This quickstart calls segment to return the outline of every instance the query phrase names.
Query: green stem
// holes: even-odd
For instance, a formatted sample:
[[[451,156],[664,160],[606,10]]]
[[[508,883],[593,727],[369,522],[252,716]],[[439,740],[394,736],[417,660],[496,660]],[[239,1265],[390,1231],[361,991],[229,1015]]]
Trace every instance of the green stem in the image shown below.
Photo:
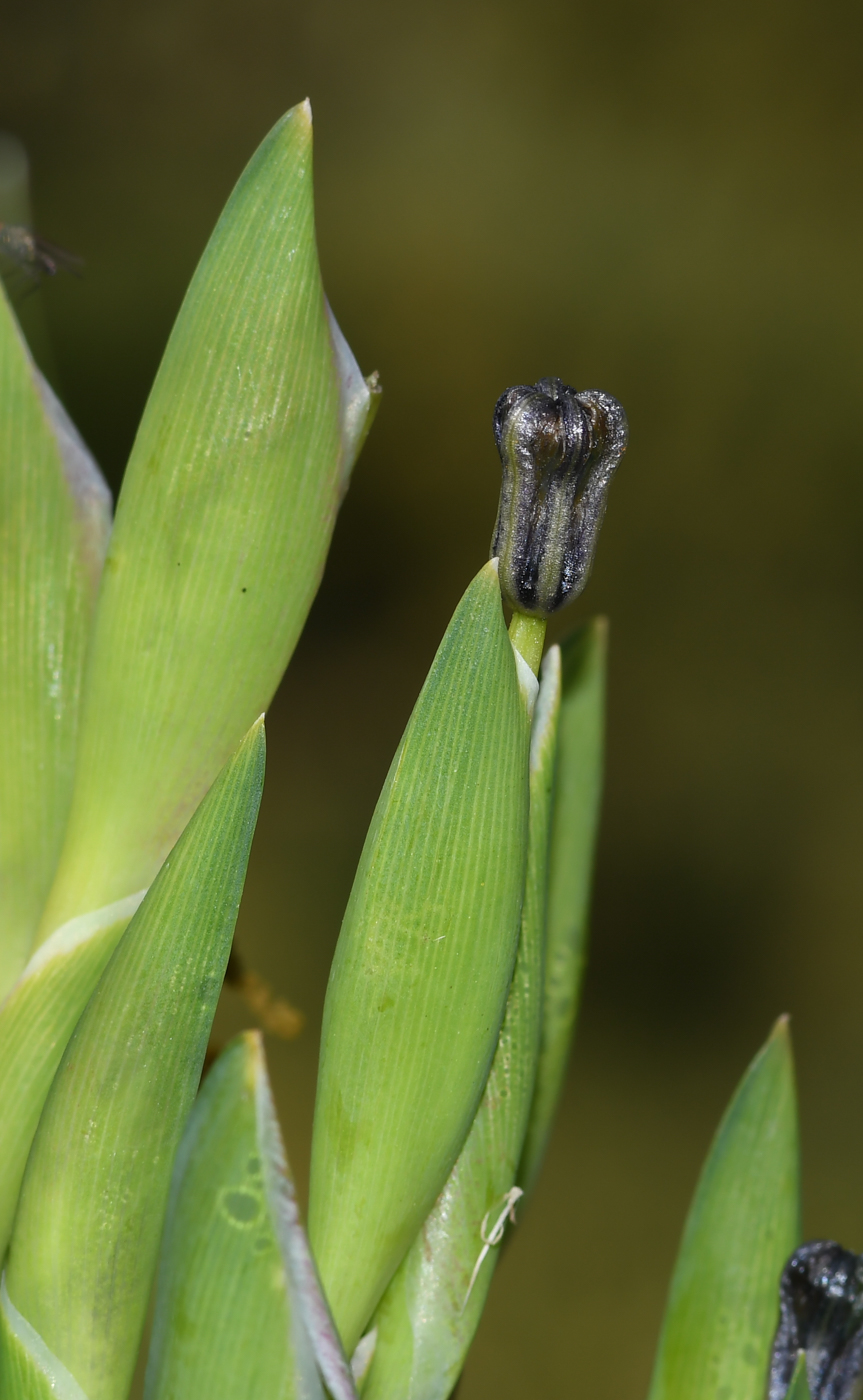
[[[534,674],[538,676],[546,632],[546,619],[527,615],[514,610],[509,630],[510,641],[531,668]]]

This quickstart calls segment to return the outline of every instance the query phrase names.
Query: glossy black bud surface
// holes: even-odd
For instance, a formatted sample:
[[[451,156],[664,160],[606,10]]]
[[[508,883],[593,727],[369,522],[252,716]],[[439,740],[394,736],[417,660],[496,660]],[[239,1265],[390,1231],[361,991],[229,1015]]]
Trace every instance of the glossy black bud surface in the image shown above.
[[[548,378],[532,386],[521,385],[508,389],[498,400],[494,413],[494,431],[503,470],[500,505],[490,554],[500,559],[500,582],[504,597],[516,611],[545,618],[579,594],[587,581],[606,504],[608,485],[628,442],[626,415],[615,399],[600,391],[577,392],[558,379]]]
[[[859,1400],[863,1370],[863,1258],[830,1241],[817,1241],[803,1245],[788,1260],[780,1280],[780,1319],[772,1349],[767,1400],[785,1400],[800,1350],[805,1352],[807,1373],[812,1400]]]

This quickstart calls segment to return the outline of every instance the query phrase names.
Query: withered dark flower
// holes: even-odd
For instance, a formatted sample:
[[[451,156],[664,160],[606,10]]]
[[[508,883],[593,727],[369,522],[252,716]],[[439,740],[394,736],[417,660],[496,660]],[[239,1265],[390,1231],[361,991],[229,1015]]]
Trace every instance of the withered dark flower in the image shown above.
[[[604,515],[609,482],[627,445],[627,422],[622,408],[612,396],[593,390],[577,392],[557,378],[547,378],[533,386],[519,385],[505,391],[494,410],[494,431],[503,469],[500,503],[491,554],[500,558],[500,578],[503,595],[516,611],[545,618],[581,593],[589,575],[599,529]]]
[[[816,1241],[803,1245],[788,1260],[780,1280],[780,1319],[772,1349],[767,1400],[785,1400],[800,1350],[805,1352],[811,1400],[858,1400],[863,1379],[863,1258],[830,1241]]]

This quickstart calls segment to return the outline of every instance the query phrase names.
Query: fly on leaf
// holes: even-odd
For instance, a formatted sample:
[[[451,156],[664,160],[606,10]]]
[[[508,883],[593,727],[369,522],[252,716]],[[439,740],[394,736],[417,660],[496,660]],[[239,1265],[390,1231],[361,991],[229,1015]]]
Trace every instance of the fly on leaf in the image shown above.
[[[35,290],[46,277],[53,277],[61,269],[79,276],[83,265],[81,259],[35,234],[25,226],[0,222],[0,259],[9,264],[13,264],[18,273],[31,285],[30,290]]]

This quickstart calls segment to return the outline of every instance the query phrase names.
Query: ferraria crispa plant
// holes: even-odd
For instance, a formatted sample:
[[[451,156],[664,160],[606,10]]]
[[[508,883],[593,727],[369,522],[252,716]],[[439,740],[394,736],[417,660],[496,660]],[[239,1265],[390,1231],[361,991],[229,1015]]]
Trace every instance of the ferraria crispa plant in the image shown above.
[[[567,1062],[580,986],[601,780],[606,626],[589,621],[543,657],[546,618],[585,587],[612,476],[626,444],[626,420],[615,399],[549,379],[505,391],[494,413],[504,481],[492,552],[458,603],[383,786],[348,904],[327,991],[313,1142],[308,1237],[299,1214],[271,1097],[260,1033],[241,1034],[200,1082],[205,1049],[228,958],[263,783],[265,711],[291,655],[320,579],[337,509],[378,400],[376,380],[363,378],[324,300],[315,247],[309,106],[301,104],[276,125],[242,175],[199,265],[173,331],[131,454],[109,541],[109,495],[79,436],[34,366],[6,300],[0,300],[0,1089],[0,1397],[4,1400],[126,1400],[155,1279],[155,1310],[146,1371],[146,1400],[353,1400],[447,1400],[481,1316],[503,1238],[536,1187]],[[845,1286],[842,1335],[796,1308],[804,1275],[822,1312],[805,1250],[781,1270],[798,1241],[796,1116],[787,1024],[781,1021],[736,1093],[703,1170],[675,1273],[649,1400],[761,1400],[770,1372],[770,1400],[845,1400],[857,1382],[856,1282]],[[823,1245],[838,1270],[848,1252]]]

